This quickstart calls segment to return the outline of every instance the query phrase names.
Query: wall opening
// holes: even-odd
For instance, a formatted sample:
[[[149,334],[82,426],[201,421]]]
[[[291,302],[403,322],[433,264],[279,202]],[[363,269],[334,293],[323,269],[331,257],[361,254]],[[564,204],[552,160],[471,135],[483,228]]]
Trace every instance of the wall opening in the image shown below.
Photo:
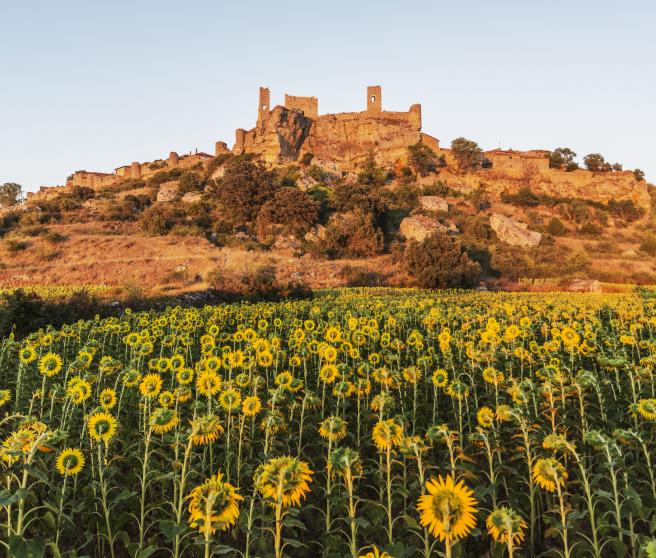
[[[371,100],[372,103],[375,103],[376,99],[375,95],[372,95],[370,100]]]

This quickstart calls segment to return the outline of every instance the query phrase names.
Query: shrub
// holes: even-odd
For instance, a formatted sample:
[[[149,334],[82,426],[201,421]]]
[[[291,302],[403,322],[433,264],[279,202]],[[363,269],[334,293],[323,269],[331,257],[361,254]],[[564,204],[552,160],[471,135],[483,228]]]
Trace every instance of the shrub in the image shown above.
[[[326,229],[324,238],[318,243],[318,249],[330,258],[347,257],[367,257],[376,255],[382,252],[384,245],[383,231],[377,226],[371,214],[359,211],[346,215],[338,215],[333,218]]]
[[[178,194],[181,195],[188,192],[198,192],[203,190],[204,186],[204,182],[200,175],[193,171],[186,171],[180,176],[178,184]]]
[[[534,193],[527,187],[522,188],[514,194],[508,194],[504,192],[501,196],[502,202],[524,207],[535,207],[541,205],[542,201],[541,197]]]
[[[310,152],[306,152],[303,156],[300,161],[300,164],[305,167],[309,166],[314,158],[314,154]]]
[[[209,273],[206,279],[213,290],[216,297],[225,300],[231,300],[246,299],[251,301],[268,300],[295,299],[309,298],[313,295],[310,288],[301,282],[295,281],[280,282],[276,278],[276,267],[268,265],[256,268],[248,271],[239,276],[227,276],[222,269],[216,269]]]
[[[0,186],[0,206],[10,207],[17,204],[22,201],[23,195],[22,186],[16,183],[11,182],[7,182]]]
[[[382,186],[385,182],[385,172],[377,164],[372,153],[370,153],[361,167],[358,176],[358,183],[362,185],[373,186]]]
[[[180,216],[178,210],[170,205],[158,204],[150,207],[144,211],[140,218],[140,226],[145,232],[151,235],[167,235],[176,223]]]
[[[631,200],[623,200],[617,201],[612,199],[608,201],[607,206],[611,213],[628,221],[634,221],[641,218],[644,214],[644,209],[635,205],[635,203]]]
[[[651,256],[656,256],[656,237],[652,234],[647,234],[642,240],[639,247],[640,250]]]
[[[408,156],[409,162],[413,170],[422,177],[429,175],[431,173],[436,172],[439,166],[439,160],[435,152],[427,146],[421,142],[415,144],[408,147]]]
[[[371,214],[380,227],[384,224],[388,210],[387,201],[378,188],[373,189],[361,183],[341,183],[333,191],[333,204],[336,210],[342,212],[356,211]]]
[[[633,172],[634,177],[636,181],[640,182],[645,180],[645,172],[640,169],[635,169]]]
[[[591,222],[587,222],[582,226],[580,227],[579,232],[580,234],[588,236],[599,236],[603,234],[603,229],[599,226]]]
[[[5,246],[8,251],[14,253],[26,250],[30,246],[30,242],[24,240],[18,239],[12,239],[14,238],[5,240]]]
[[[274,197],[263,205],[258,215],[258,233],[266,234],[266,229],[269,224],[279,224],[284,226],[285,232],[299,236],[303,235],[316,223],[319,213],[320,203],[316,201],[307,193],[297,188],[291,187],[283,187],[275,193]]]
[[[586,169],[592,172],[602,172],[606,170],[607,163],[602,155],[598,153],[592,153],[584,156],[584,162]]]
[[[480,265],[470,259],[466,251],[459,241],[444,231],[438,230],[420,243],[413,241],[407,246],[404,259],[405,268],[421,287],[428,288],[442,288],[471,287],[477,284],[481,270]]]
[[[225,174],[210,191],[215,191],[219,196],[227,218],[236,226],[247,225],[254,221],[263,205],[273,197],[278,188],[276,174],[264,168],[262,164],[253,162],[250,157],[239,156],[231,158],[226,165]]]
[[[547,225],[546,230],[547,233],[553,236],[562,236],[567,234],[567,229],[559,218],[553,216]]]

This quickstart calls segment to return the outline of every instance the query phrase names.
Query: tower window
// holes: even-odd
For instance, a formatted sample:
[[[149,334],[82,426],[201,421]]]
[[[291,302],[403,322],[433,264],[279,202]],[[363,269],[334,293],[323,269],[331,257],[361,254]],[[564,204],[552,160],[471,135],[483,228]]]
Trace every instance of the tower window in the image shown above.
[[[376,99],[375,95],[372,95],[370,101],[371,99],[371,103],[375,103]]]

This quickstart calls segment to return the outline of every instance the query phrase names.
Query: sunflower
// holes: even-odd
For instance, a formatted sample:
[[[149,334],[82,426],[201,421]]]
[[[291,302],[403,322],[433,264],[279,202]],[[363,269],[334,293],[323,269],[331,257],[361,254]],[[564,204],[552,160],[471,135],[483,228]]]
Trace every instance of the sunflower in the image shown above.
[[[150,417],[149,424],[154,434],[161,435],[173,429],[178,424],[179,420],[177,412],[174,410],[164,406],[154,409]]]
[[[512,409],[509,405],[501,404],[496,407],[495,416],[498,422],[507,422],[513,419]]]
[[[224,481],[222,473],[218,472],[217,474],[207,479],[200,485],[194,488],[187,497],[189,504],[188,510],[190,515],[189,522],[190,527],[198,529],[207,539],[218,530],[224,531],[236,523],[239,513],[239,503],[243,498],[232,484]]]
[[[262,406],[260,399],[255,395],[253,396],[249,396],[244,399],[242,403],[242,413],[246,416],[253,416],[257,414],[261,410]]]
[[[184,403],[190,400],[194,396],[190,388],[184,387],[179,387],[174,390],[174,395],[178,403]]]
[[[498,386],[504,379],[504,374],[492,367],[488,367],[483,370],[483,378],[485,382],[495,386]]]
[[[106,388],[101,391],[99,396],[99,400],[100,404],[103,409],[108,410],[112,409],[116,404],[117,400],[115,391],[111,388]]]
[[[534,481],[542,488],[550,492],[555,492],[559,486],[564,486],[566,480],[568,475],[562,464],[554,458],[542,458],[537,460],[533,467],[532,474]]]
[[[220,404],[226,411],[231,412],[239,408],[241,404],[241,395],[239,391],[231,387],[221,392],[218,398]]]
[[[95,413],[88,418],[88,426],[89,434],[92,440],[108,443],[115,434],[117,429],[117,422],[115,417],[108,412],[104,411],[100,411]]]
[[[67,395],[75,405],[79,405],[88,399],[92,393],[91,385],[88,381],[80,378],[72,378],[66,390]]]
[[[284,456],[272,459],[258,468],[255,478],[255,484],[257,489],[263,497],[274,503],[287,507],[294,505],[300,505],[301,500],[311,491],[309,485],[313,473],[306,462],[289,456]]]
[[[4,406],[11,398],[11,394],[10,390],[6,389],[2,389],[1,391],[0,389],[0,407]]]
[[[485,406],[480,408],[477,412],[477,421],[479,425],[483,428],[491,428],[494,424],[495,417],[495,413],[489,407]]]
[[[61,356],[56,353],[49,352],[39,359],[38,368],[39,372],[44,376],[51,377],[55,375],[61,371],[63,364]]]
[[[436,479],[431,479],[425,484],[428,493],[419,497],[417,507],[420,514],[420,523],[428,529],[430,533],[441,541],[447,541],[448,545],[467,536],[476,525],[477,502],[473,496],[473,492],[461,480],[456,484],[452,476],[444,477],[440,476]]]
[[[34,361],[37,357],[36,351],[32,345],[26,345],[20,349],[18,354],[19,360],[22,364],[28,364]]]
[[[656,399],[642,399],[636,404],[635,409],[644,419],[652,421],[656,420]]]
[[[292,385],[294,378],[292,374],[288,371],[283,371],[276,376],[274,382],[280,387],[284,389],[289,389]]]
[[[32,448],[35,441],[35,432],[28,427],[22,427],[7,436],[3,441],[0,447],[0,459],[10,465],[17,461],[18,459],[23,458],[28,455]]]
[[[446,390],[446,394],[455,399],[460,401],[467,398],[469,394],[469,387],[463,382],[459,380],[452,380],[449,384]]]
[[[136,387],[140,382],[142,377],[140,372],[133,368],[124,371],[122,380],[124,386],[129,388]]]
[[[191,440],[194,445],[204,445],[216,441],[221,434],[223,433],[224,429],[218,416],[213,414],[201,416],[193,420],[191,424]]]
[[[328,466],[331,476],[340,475],[346,480],[358,477],[362,474],[362,462],[357,452],[349,448],[338,448],[333,450],[330,454],[328,462]]]
[[[339,371],[336,365],[332,364],[326,364],[321,367],[319,372],[319,376],[320,380],[327,384],[332,384],[336,380],[339,375]]]
[[[176,376],[177,381],[182,385],[186,385],[191,383],[194,378],[194,372],[191,368],[183,367],[177,371]]]
[[[488,532],[496,542],[504,543],[513,546],[521,544],[524,538],[524,531],[528,525],[515,510],[507,507],[501,507],[494,510],[486,519],[486,524]]]
[[[60,452],[56,460],[55,465],[58,472],[63,476],[73,476],[78,474],[83,468],[85,464],[85,458],[81,450],[76,448],[66,448]]]
[[[268,350],[258,353],[256,359],[259,366],[266,368],[270,367],[273,364],[274,360],[273,354]]]
[[[433,372],[432,377],[432,382],[435,387],[439,388],[443,388],[447,384],[448,380],[448,372],[444,369],[438,369]]]
[[[196,387],[199,394],[208,397],[215,395],[221,389],[222,380],[214,370],[207,370],[207,369],[200,372],[196,381]]]
[[[372,438],[379,451],[385,451],[390,450],[399,445],[403,438],[403,427],[392,419],[380,420],[374,427],[372,433]]]
[[[148,399],[151,399],[155,397],[160,393],[162,386],[162,379],[160,375],[155,373],[149,373],[143,377],[139,386],[139,389],[142,396]]]
[[[172,406],[175,402],[175,396],[172,392],[168,390],[163,390],[159,395],[158,400],[159,404],[163,407],[168,407]]]
[[[372,550],[364,554],[360,554],[357,558],[394,558],[390,554],[384,551],[380,551],[376,546]]]
[[[332,442],[342,439],[346,436],[347,428],[346,421],[338,416],[330,416],[321,422],[319,430],[319,434],[324,438]]]

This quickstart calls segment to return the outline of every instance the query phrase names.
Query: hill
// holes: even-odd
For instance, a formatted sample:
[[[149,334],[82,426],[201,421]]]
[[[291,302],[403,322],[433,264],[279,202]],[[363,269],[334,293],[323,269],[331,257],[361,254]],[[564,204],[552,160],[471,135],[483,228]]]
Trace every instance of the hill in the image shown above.
[[[368,87],[365,111],[320,115],[317,98],[285,95],[285,105],[270,108],[269,89],[261,88],[255,129],[236,131],[233,149],[218,140],[214,153],[169,154],[166,159],[120,166],[111,173],[76,171],[64,185],[29,194],[26,202],[3,209],[0,281],[5,286],[44,284],[102,284],[133,287],[155,296],[216,288],[239,291],[248,275],[265,268],[281,284],[303,283],[315,288],[349,285],[398,285],[451,286],[465,282],[508,288],[571,288],[571,280],[582,279],[614,283],[656,283],[656,232],[652,186],[646,183],[640,171],[623,171],[620,164],[609,165],[598,153],[585,157],[585,169],[577,167],[572,150],[484,151],[473,141],[458,137],[448,148],[421,130],[421,105],[415,104],[406,112],[383,111],[381,88]],[[457,262],[474,262],[465,275],[426,272],[424,268],[457,269]],[[431,257],[411,258],[409,247],[433,239],[422,251]],[[597,289],[597,283],[578,282],[576,288]]]

